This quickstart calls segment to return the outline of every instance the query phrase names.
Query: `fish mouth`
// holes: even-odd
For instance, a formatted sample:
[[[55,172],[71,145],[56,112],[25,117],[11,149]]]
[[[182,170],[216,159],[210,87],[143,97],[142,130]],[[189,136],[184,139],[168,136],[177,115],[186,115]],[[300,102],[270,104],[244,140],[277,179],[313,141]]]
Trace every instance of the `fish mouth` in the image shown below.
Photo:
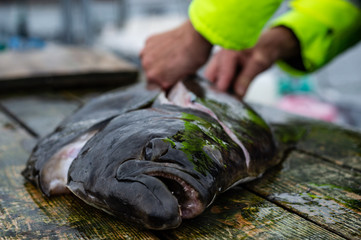
[[[206,208],[201,200],[199,192],[193,187],[183,179],[176,175],[164,172],[160,172],[149,172],[145,174],[152,176],[158,179],[166,186],[173,196],[177,199],[180,215],[184,219],[188,219],[193,218],[203,212],[203,210]]]
[[[203,185],[199,179],[186,169],[174,163],[164,163],[139,160],[125,161],[117,168],[116,177],[115,176],[116,183],[112,189],[124,189],[121,191],[115,190],[117,195],[117,199],[123,202],[131,203],[133,210],[132,214],[136,214],[148,228],[157,229],[173,228],[179,226],[181,219],[193,218],[203,212],[208,202],[210,194],[207,188]],[[116,207],[119,201],[113,205]],[[102,189],[104,184],[101,184]]]

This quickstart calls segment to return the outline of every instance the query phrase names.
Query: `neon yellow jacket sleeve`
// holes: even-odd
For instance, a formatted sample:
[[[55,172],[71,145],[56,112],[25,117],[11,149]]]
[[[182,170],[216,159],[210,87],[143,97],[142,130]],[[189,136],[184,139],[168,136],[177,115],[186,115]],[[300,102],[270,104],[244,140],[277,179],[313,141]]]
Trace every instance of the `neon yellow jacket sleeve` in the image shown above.
[[[272,26],[285,26],[292,30],[300,42],[302,60],[307,72],[311,72],[316,70],[323,66],[339,54],[356,43],[361,39],[361,10],[351,3],[353,1],[339,0],[296,0],[291,3],[292,10],[281,16],[273,22]],[[285,63],[280,63],[280,66],[287,71],[295,74],[300,73]]]
[[[225,48],[238,50],[252,47],[256,42],[264,26],[269,19],[279,6],[282,0],[256,0],[252,1],[246,0],[193,0],[189,9],[189,16],[193,26],[198,32],[214,45],[219,45]]]
[[[316,70],[323,66],[339,54],[356,43],[361,40],[361,10],[351,3],[360,2],[360,0],[294,0],[291,4],[292,10],[277,19],[273,22],[272,26],[285,26],[292,30],[300,42],[302,60],[307,72],[311,72]],[[213,44],[223,46],[221,47],[238,50],[251,47],[255,44],[265,24],[283,0],[258,0],[254,1],[242,0],[193,0],[190,6],[189,11],[190,20],[197,31]],[[302,73],[281,61],[280,65],[286,70],[292,73]]]

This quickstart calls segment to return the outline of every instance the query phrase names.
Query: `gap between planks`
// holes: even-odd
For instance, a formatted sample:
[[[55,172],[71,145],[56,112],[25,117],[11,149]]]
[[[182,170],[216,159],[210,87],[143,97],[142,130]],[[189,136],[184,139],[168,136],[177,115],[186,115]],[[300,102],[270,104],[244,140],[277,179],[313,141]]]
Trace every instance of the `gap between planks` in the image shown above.
[[[295,148],[296,151],[312,157],[317,157],[317,158],[330,164],[332,164],[338,167],[342,168],[346,170],[353,171],[360,173],[361,173],[361,169],[351,167],[347,165],[343,164],[336,164],[335,162],[328,158],[324,156],[316,154],[316,153],[309,152],[305,150],[301,149]]]
[[[4,106],[0,103],[0,112],[1,110],[4,114],[15,122],[29,134],[33,137],[38,139],[40,136],[34,131],[25,123],[19,118],[10,111]]]

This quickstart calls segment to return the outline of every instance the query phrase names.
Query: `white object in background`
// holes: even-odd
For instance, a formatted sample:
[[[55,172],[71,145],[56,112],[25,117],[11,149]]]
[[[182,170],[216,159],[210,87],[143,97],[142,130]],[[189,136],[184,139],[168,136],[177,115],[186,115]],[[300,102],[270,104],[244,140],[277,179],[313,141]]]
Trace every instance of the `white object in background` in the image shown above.
[[[273,67],[268,70],[264,72],[257,76],[251,84],[244,99],[247,102],[257,103],[270,106],[274,106],[277,102],[279,98],[278,92],[277,81],[277,74],[279,70]]]
[[[161,15],[157,16],[140,17],[133,18],[126,22],[123,28],[120,29],[113,26],[108,26],[104,28],[98,39],[97,44],[104,47],[121,52],[124,54],[137,56],[143,47],[145,42],[148,37],[154,34],[169,30],[179,25],[185,21],[186,17],[181,16],[177,15]]]

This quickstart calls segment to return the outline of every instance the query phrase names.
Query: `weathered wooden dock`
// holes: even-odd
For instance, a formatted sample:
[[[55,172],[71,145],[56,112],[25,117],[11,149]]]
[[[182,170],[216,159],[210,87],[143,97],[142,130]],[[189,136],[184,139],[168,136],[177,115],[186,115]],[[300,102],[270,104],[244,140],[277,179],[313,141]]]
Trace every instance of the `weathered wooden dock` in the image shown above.
[[[99,89],[90,91],[60,90],[15,93],[3,93],[0,97],[0,239],[164,239],[361,239],[361,133],[341,128],[330,124],[297,118],[262,106],[255,107],[270,124],[284,152],[278,156],[284,158],[282,164],[269,171],[261,178],[255,181],[235,187],[217,198],[213,204],[200,216],[194,219],[184,221],[178,229],[163,231],[152,231],[144,229],[108,215],[84,203],[71,195],[48,198],[43,196],[38,189],[24,180],[21,174],[32,148],[38,139],[52,131],[61,120],[90,98],[105,91]]]

